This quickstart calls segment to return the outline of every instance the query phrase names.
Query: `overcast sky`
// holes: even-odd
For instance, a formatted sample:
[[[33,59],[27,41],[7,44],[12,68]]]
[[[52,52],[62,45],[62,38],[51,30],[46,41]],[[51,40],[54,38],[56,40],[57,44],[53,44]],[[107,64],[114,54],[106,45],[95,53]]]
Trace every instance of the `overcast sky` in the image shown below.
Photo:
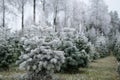
[[[118,12],[120,16],[120,0],[105,0],[105,1],[108,6],[109,10],[114,10],[118,11]]]
[[[108,6],[109,11],[114,10],[116,10],[119,14],[120,17],[120,0],[104,0],[105,2]],[[82,0],[88,3],[89,5],[89,0]]]

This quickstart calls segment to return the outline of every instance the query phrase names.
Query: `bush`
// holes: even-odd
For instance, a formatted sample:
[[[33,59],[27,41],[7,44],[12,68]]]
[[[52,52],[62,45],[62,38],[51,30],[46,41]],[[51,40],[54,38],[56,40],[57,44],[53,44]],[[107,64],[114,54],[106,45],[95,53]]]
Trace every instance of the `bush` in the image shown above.
[[[118,66],[117,71],[120,76],[120,38],[118,36],[117,39],[115,41],[113,47],[114,45],[113,50],[113,54],[116,58],[118,62]]]
[[[116,57],[117,61],[120,61],[120,43],[118,42],[116,42],[116,43],[113,50],[113,55]]]
[[[0,44],[0,68],[5,70],[10,68],[8,67],[13,63],[15,62],[14,54],[12,52],[10,48],[11,48],[11,45],[5,44]]]
[[[90,49],[88,45],[86,44],[88,43],[86,39],[85,39],[81,36],[75,39],[75,44],[76,46],[79,50],[80,51],[84,49],[88,54],[90,50]]]
[[[74,70],[76,71],[80,68],[78,67],[83,67],[87,66],[88,62],[88,55],[84,49],[80,51],[79,50],[74,44],[73,42],[68,40],[64,40],[63,42],[62,40],[62,44],[59,48],[59,50],[61,50],[65,52],[65,62],[62,67],[62,70],[60,71],[69,71]]]
[[[106,37],[102,36],[100,36],[99,38],[98,36],[95,46],[97,50],[97,52],[99,52],[101,58],[103,58],[110,55],[109,50],[109,48],[107,42],[108,41]]]
[[[94,60],[99,58],[99,54],[96,50],[95,46],[92,44],[90,43],[92,42],[88,42],[87,38],[85,36],[81,36],[79,37],[75,40],[75,44],[76,46],[79,50],[80,51],[84,50],[87,54],[90,62]]]
[[[9,66],[15,63],[19,56],[22,50],[22,46],[19,41],[14,38],[13,39],[12,37],[8,39],[0,44],[0,68],[5,69],[9,69]]]
[[[27,72],[27,76],[29,76],[25,79],[28,80],[53,80],[52,75],[54,71],[59,70],[60,70],[60,67],[61,65],[64,61],[64,52],[60,51],[56,51],[51,49],[47,43],[43,44],[45,43],[39,43],[38,45],[38,42],[41,42],[39,40],[33,43],[37,43],[35,44],[30,44],[32,45],[28,44],[31,43],[31,40],[29,40],[28,43],[23,44],[26,45],[23,47],[27,48],[24,50],[26,50],[25,53],[24,53],[20,56],[20,60],[17,62],[20,64],[20,68],[24,68]]]
[[[14,59],[15,61],[18,60],[19,57],[22,51],[24,50],[22,45],[18,39],[14,37],[13,38],[9,38],[8,40],[8,44],[11,45],[10,50],[11,48],[11,53],[13,53]]]
[[[89,42],[87,45],[89,49],[88,48],[89,52],[88,50],[89,58],[90,63],[92,61],[100,58],[100,54],[96,51],[96,47],[95,49],[94,45]]]
[[[98,47],[96,47],[98,52],[99,52],[101,58],[103,58],[110,55],[109,50],[106,45],[100,44],[100,46]]]

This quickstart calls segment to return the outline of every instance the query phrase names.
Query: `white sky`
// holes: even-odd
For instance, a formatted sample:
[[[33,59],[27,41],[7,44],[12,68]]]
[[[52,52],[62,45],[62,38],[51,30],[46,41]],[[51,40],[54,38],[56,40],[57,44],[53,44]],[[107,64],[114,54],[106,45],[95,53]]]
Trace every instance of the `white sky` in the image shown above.
[[[120,16],[120,0],[105,0],[105,1],[108,6],[109,10],[114,10],[118,11],[118,12]]]
[[[120,17],[120,0],[104,0],[105,2],[108,6],[109,11],[114,10],[112,11],[116,10],[119,14]],[[84,1],[89,4],[89,0],[81,0]]]
[[[120,17],[120,0],[104,0],[105,2],[108,6],[109,11],[114,10],[112,11],[116,10],[119,14]],[[81,0],[84,1],[89,4],[89,0]]]

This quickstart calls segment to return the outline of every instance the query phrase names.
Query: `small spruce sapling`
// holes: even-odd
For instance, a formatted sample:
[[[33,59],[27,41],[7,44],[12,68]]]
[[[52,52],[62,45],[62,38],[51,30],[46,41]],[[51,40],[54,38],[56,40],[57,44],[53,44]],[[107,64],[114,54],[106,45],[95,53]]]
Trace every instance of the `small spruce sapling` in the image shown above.
[[[53,71],[60,70],[60,66],[61,66],[63,62],[64,64],[64,52],[62,51],[57,51],[53,50],[48,46],[50,45],[46,43],[48,42],[44,43],[46,42],[41,43],[40,42],[40,40],[39,40],[35,42],[31,42],[31,40],[29,40],[28,43],[27,42],[25,48],[28,48],[24,50],[26,50],[25,53],[21,54],[20,58],[18,59],[21,59],[17,62],[20,64],[20,68],[22,69],[24,68],[27,72],[27,76],[29,76],[25,79],[28,80],[53,80],[52,74],[55,72]],[[35,43],[37,44],[34,44],[34,48],[32,44]],[[40,44],[38,46],[38,43],[39,41]],[[30,42],[31,44],[31,45],[29,44]]]

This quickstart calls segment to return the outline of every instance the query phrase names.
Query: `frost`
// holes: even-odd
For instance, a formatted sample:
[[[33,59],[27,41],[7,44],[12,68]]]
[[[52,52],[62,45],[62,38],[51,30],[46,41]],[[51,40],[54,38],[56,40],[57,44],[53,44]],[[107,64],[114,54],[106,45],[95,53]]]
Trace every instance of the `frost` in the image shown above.
[[[28,59],[30,57],[26,54],[21,57],[24,59]]]
[[[38,75],[42,75],[41,72],[43,72],[49,75],[52,73],[54,72],[52,71],[60,70],[60,66],[64,63],[65,58],[64,57],[64,53],[63,51],[55,50],[54,50],[58,45],[57,43],[60,41],[58,38],[56,38],[52,41],[49,42],[43,41],[35,36],[35,38],[25,38],[22,42],[24,45],[25,50],[23,54],[21,54],[20,59],[18,62],[20,64],[20,68],[21,68],[25,69],[28,73],[29,76],[31,76],[30,73],[36,74],[39,73],[41,73]],[[28,43],[24,42],[27,41],[28,41]],[[27,49],[28,47],[29,49],[29,50]],[[60,45],[61,43],[58,44]],[[39,45],[38,43],[39,41]]]
[[[50,62],[54,64],[58,63],[56,62],[58,61],[54,58],[53,60],[52,58]]]

